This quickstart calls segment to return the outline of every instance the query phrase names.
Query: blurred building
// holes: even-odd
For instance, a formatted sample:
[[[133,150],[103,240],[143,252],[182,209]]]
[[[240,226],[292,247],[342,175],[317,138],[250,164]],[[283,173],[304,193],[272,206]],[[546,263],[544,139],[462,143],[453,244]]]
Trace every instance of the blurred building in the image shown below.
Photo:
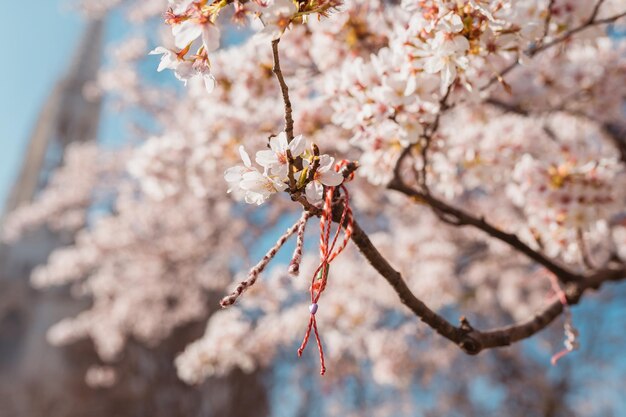
[[[35,292],[29,285],[29,275],[35,266],[44,262],[54,248],[71,242],[72,236],[61,236],[42,227],[29,233],[13,245],[0,245],[0,416],[34,415],[38,409],[52,405],[48,403],[60,394],[57,390],[64,389],[70,366],[63,351],[54,349],[46,344],[45,337],[47,329],[61,318],[79,311],[81,304],[70,299],[66,291],[56,290],[46,294]],[[86,101],[82,92],[85,85],[94,79],[101,62],[104,28],[102,21],[96,21],[90,25],[65,77],[56,84],[44,105],[34,127],[26,149],[23,164],[4,208],[4,216],[24,204],[30,203],[45,186],[51,172],[62,163],[64,149],[72,142],[92,140],[96,137],[100,115],[101,100]]]
[[[65,348],[51,347],[46,340],[46,332],[55,323],[66,317],[75,315],[86,307],[87,302],[73,299],[66,288],[38,292],[29,286],[29,276],[34,267],[43,263],[54,249],[71,243],[74,236],[55,233],[43,227],[29,233],[18,242],[9,246],[0,243],[0,417],[101,417],[145,416],[149,417],[238,416],[263,416],[267,408],[264,389],[257,375],[234,374],[223,380],[210,381],[200,387],[188,387],[177,379],[172,358],[188,344],[204,332],[205,320],[177,331],[170,340],[156,349],[150,349],[131,342],[122,360],[116,366],[119,384],[107,389],[90,389],[84,382],[87,368],[99,362],[90,341],[84,341]],[[22,167],[4,209],[5,215],[21,205],[31,202],[44,187],[52,172],[62,164],[65,148],[71,143],[96,139],[102,106],[101,99],[88,100],[83,93],[87,85],[95,80],[102,61],[105,25],[101,20],[89,24],[67,74],[52,90],[32,131]]]

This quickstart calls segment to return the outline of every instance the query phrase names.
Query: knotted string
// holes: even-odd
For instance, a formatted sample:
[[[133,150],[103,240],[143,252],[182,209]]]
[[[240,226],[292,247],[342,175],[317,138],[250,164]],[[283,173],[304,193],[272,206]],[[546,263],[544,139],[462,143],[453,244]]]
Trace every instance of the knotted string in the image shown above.
[[[322,293],[325,289],[327,283],[330,264],[343,250],[347,245],[352,234],[353,224],[353,217],[349,202],[349,194],[347,189],[343,184],[337,187],[326,186],[326,193],[320,220],[320,257],[321,261],[318,267],[313,274],[310,288],[311,304],[309,308],[310,312],[310,317],[306,332],[302,343],[298,351],[298,356],[300,357],[308,342],[312,329],[315,336],[319,352],[321,367],[320,374],[324,376],[326,368],[322,343],[319,334],[316,321],[316,313],[318,309],[318,303]],[[337,188],[343,191],[343,209],[340,221],[335,234],[329,246],[331,229],[333,221],[333,201]],[[347,220],[343,241],[337,246],[338,239],[342,226]],[[338,163],[334,169],[339,172],[348,162],[344,160]],[[352,175],[348,178],[352,179]]]
[[[552,274],[548,274],[554,292],[563,306],[563,308],[565,319],[564,327],[565,339],[564,344],[565,348],[553,355],[551,361],[552,366],[556,366],[557,362],[565,356],[573,351],[578,349],[579,345],[578,338],[578,331],[574,326],[572,316],[566,294],[561,288],[556,277]]]

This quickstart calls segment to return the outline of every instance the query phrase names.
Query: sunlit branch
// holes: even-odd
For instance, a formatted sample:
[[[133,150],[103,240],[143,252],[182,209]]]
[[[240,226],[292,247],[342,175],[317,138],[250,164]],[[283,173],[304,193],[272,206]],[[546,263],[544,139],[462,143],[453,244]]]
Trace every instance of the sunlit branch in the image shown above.
[[[273,59],[274,65],[272,70],[279,82],[284,104],[285,131],[289,142],[291,142],[294,138],[294,122],[292,116],[292,105],[289,96],[289,90],[284,78],[281,68],[280,63],[278,47],[281,38],[272,41]]]
[[[542,330],[557,318],[563,311],[563,305],[558,299],[528,321],[514,325],[487,331],[481,331],[473,328],[467,319],[461,318],[461,326],[455,326],[432,310],[411,291],[400,273],[394,269],[373,245],[367,235],[355,221],[353,227],[352,239],[361,253],[370,263],[389,283],[395,291],[402,302],[418,317],[438,333],[456,344],[464,351],[469,354],[476,354],[485,349],[507,346],[511,344],[530,337]],[[622,264],[610,266],[591,275],[576,283],[571,283],[566,286],[566,292],[568,304],[573,305],[577,304],[585,292],[590,289],[598,289],[605,282],[622,280],[626,278],[626,267]]]
[[[388,186],[388,187],[404,194],[409,197],[416,198],[428,205],[437,213],[448,219],[450,223],[459,226],[472,226],[484,232],[490,236],[505,243],[513,249],[525,255],[532,260],[543,266],[558,277],[560,281],[565,283],[579,281],[583,278],[582,277],[560,266],[539,252],[534,250],[520,240],[518,236],[514,234],[505,232],[496,227],[483,218],[474,216],[460,209],[456,208],[428,193],[419,192],[403,183],[399,178]]]

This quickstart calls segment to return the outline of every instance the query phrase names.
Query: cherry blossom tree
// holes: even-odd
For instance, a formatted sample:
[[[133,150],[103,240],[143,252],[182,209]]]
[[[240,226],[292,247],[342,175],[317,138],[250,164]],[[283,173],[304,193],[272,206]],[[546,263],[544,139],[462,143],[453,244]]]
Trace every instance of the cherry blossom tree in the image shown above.
[[[31,277],[37,287],[71,284],[77,295],[93,298],[92,308],[51,328],[49,341],[60,344],[91,337],[102,360],[114,363],[131,337],[153,346],[168,337],[175,328],[204,316],[208,294],[221,294],[223,310],[211,315],[204,336],[187,347],[176,360],[179,377],[191,385],[238,368],[246,372],[280,363],[288,352],[301,354],[311,360],[315,343],[324,376],[331,381],[359,378],[362,364],[369,363],[372,383],[407,388],[418,374],[427,381],[448,364],[469,361],[464,356],[502,347],[483,370],[488,373],[504,365],[529,372],[517,342],[546,335],[557,367],[571,359],[561,357],[581,346],[573,309],[607,284],[626,279],[626,148],[624,110],[626,91],[626,43],[610,31],[626,21],[626,3],[622,0],[404,0],[400,3],[375,0],[279,0],[257,1],[156,0],[82,0],[82,9],[96,16],[116,7],[125,10],[131,23],[146,30],[145,38],[132,38],[117,46],[112,66],[101,73],[92,94],[113,94],[120,108],[146,110],[161,130],[133,148],[102,155],[89,146],[69,151],[64,166],[38,201],[15,212],[4,228],[6,239],[17,239],[22,231],[40,224],[77,231],[74,245],[57,251]],[[161,57],[154,70],[170,72],[187,87],[179,92],[143,77],[139,65],[148,52]],[[113,202],[111,212],[90,223],[85,222],[101,189]],[[245,41],[225,47],[236,26],[247,34]],[[153,20],[165,12],[156,46]],[[377,413],[388,414],[393,404],[383,403]],[[537,377],[533,385],[539,392],[546,382]],[[460,377],[453,391],[471,377]],[[96,369],[88,380],[99,381]],[[299,366],[310,371],[309,360]]]

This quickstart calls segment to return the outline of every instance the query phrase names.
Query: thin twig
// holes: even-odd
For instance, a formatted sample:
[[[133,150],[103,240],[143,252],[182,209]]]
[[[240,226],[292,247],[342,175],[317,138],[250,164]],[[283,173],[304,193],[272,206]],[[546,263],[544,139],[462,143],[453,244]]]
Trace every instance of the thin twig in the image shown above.
[[[530,56],[533,56],[540,52],[552,47],[560,43],[565,41],[575,34],[582,31],[595,26],[612,23],[616,21],[621,18],[626,16],[626,10],[616,15],[603,19],[595,20],[586,23],[580,26],[569,31],[547,43],[542,45],[531,51]]]
[[[448,88],[445,94],[439,101],[439,109],[433,121],[425,127],[424,132],[420,138],[423,144],[421,154],[423,161],[423,165],[421,171],[421,179],[420,184],[426,188],[426,161],[428,152],[433,135],[437,132],[442,114],[451,107],[447,102],[452,89],[452,85],[448,87]],[[414,144],[406,145],[396,161],[393,171],[393,178],[400,178],[401,174],[400,172],[401,166],[405,158],[409,155]]]
[[[447,89],[445,95],[439,100],[439,109],[434,120],[425,130],[423,137],[423,145],[421,154],[422,158],[421,177],[421,184],[424,189],[428,191],[427,178],[428,152],[433,138],[439,127],[440,120],[443,114],[448,108],[447,102],[453,87],[452,83]],[[400,164],[403,161],[399,161]]]
[[[587,23],[592,24],[595,20],[599,12],[600,8],[605,1],[606,0],[598,0],[598,1],[595,5],[591,15],[590,16],[587,21]]]
[[[291,192],[297,191],[296,190],[296,184],[294,176],[294,163],[295,163],[294,159],[290,150],[288,149],[286,152],[287,159],[288,163],[288,176],[289,188]]]
[[[272,46],[274,66],[272,70],[279,82],[284,104],[285,131],[287,136],[288,142],[291,142],[294,138],[294,122],[292,116],[292,105],[289,96],[289,90],[284,78],[281,68],[280,63],[278,47],[281,38],[272,41]]]
[[[610,17],[596,20],[599,7],[604,0],[600,0],[596,5],[592,14],[584,23],[579,26],[564,33],[560,36],[547,43],[541,43],[530,48],[525,52],[528,56],[532,57],[567,40],[574,35],[589,28],[600,25],[613,23],[621,18],[626,16],[626,11]],[[480,91],[484,91],[496,82],[500,80],[513,69],[519,65],[519,59],[510,64],[498,74],[490,79],[486,84],[479,89]]]
[[[593,263],[589,254],[582,229],[579,227],[577,230],[577,240],[583,263],[589,270],[594,270],[596,269]]]
[[[551,22],[552,14],[552,9],[554,5],[555,1],[556,0],[550,0],[547,6],[547,10],[545,19],[544,24],[544,32],[542,40],[546,38],[549,32],[549,27]]]

